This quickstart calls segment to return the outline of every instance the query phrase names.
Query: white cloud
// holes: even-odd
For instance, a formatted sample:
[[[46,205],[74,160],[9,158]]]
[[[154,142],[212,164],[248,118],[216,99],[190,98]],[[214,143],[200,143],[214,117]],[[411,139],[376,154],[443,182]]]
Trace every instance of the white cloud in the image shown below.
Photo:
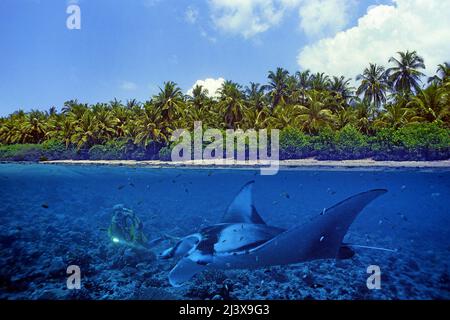
[[[210,42],[212,43],[216,43],[217,42],[217,38],[214,37],[209,35],[209,33],[205,31],[205,30],[201,28],[200,31],[201,36],[206,39]]]
[[[386,65],[389,57],[395,55],[397,51],[416,50],[418,54],[424,57],[427,68],[426,74],[431,74],[436,70],[436,65],[449,59],[450,45],[450,20],[448,16],[450,9],[450,1],[432,0],[393,0],[393,5],[379,5],[369,7],[367,13],[358,20],[357,26],[338,33],[333,37],[323,39],[303,48],[298,55],[298,63],[301,68],[316,71],[322,71],[332,75],[342,75],[353,78],[358,74],[371,62]]]
[[[298,0],[210,0],[209,3],[212,13],[212,19],[216,27],[225,31],[236,34],[240,34],[246,38],[249,38],[259,33],[267,31],[271,27],[276,25],[280,22],[286,8],[292,3],[296,3]]]
[[[354,0],[209,0],[210,9],[212,13],[211,17],[216,27],[229,33],[240,34],[246,38],[250,38],[260,33],[264,32],[280,23],[287,12],[298,9],[299,23],[302,30],[309,36],[318,36],[324,34],[331,34],[341,30],[348,24],[349,16],[349,10],[354,3]]]
[[[191,6],[190,6],[186,9],[185,14],[185,19],[188,23],[193,24],[195,24],[196,23],[199,16],[199,10]]]
[[[162,0],[143,0],[143,3],[145,7],[151,8],[159,4]]]
[[[355,0],[320,0],[306,1],[304,0],[300,2],[299,10],[300,24],[301,29],[309,36],[314,36],[333,35],[337,32],[342,30],[347,26],[350,19],[350,10],[355,4]]]
[[[120,84],[120,88],[123,90],[128,91],[133,91],[137,89],[139,87],[134,82],[128,81],[124,81]]]
[[[192,92],[195,87],[195,86],[199,85],[208,90],[208,96],[211,97],[216,97],[218,96],[217,91],[222,85],[225,81],[225,79],[220,77],[220,78],[215,79],[211,78],[208,78],[204,80],[197,80],[194,84],[187,92],[188,95],[192,95]]]

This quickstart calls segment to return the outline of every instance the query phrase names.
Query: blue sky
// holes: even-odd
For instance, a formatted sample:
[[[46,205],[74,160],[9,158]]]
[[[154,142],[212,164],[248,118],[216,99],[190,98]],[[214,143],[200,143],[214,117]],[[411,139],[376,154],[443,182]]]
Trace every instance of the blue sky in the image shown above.
[[[365,16],[369,24],[376,24],[377,15],[393,14],[392,20],[404,13],[423,11],[422,7],[408,8],[403,0],[390,1],[322,0],[319,7],[311,0],[199,0],[195,1],[171,0],[1,0],[0,5],[0,115],[6,115],[18,109],[47,109],[51,106],[61,107],[64,101],[72,99],[92,103],[111,100],[115,97],[124,101],[131,98],[144,101],[157,92],[164,81],[173,80],[186,92],[197,80],[226,78],[246,84],[250,81],[265,82],[267,71],[281,66],[293,71],[310,67],[314,71],[322,66],[325,72],[347,75],[349,68],[340,69],[341,61],[332,61],[335,53],[347,56],[342,37],[351,36],[354,28],[361,38],[374,27],[372,33],[381,28],[358,23],[358,19]],[[73,2],[81,8],[81,30],[69,30],[66,26],[66,8]],[[361,47],[368,48],[360,41],[353,51],[365,51],[357,57],[349,57],[349,61],[385,60],[396,51],[377,57]],[[440,62],[447,48],[443,48],[440,56],[430,58]],[[400,36],[400,40],[412,43],[416,40]],[[386,35],[375,35],[381,39]]]

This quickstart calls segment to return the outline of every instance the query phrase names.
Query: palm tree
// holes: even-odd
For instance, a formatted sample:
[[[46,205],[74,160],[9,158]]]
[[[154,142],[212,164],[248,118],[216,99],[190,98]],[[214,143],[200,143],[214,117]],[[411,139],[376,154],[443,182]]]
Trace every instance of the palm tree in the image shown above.
[[[409,123],[415,122],[417,118],[415,118],[416,115],[413,109],[405,107],[405,102],[399,103],[389,104],[384,112],[380,116],[380,117],[375,120],[374,125],[376,127],[387,127],[396,129]]]
[[[207,89],[200,85],[196,85],[193,89],[192,92],[192,96],[187,96],[187,100],[189,100],[194,108],[201,109],[207,105],[208,104],[209,104],[210,99],[208,95],[209,93]]]
[[[244,115],[241,124],[241,128],[245,130],[250,129],[256,129],[254,130],[263,129],[267,129],[268,120],[271,114],[270,109],[266,106],[265,106],[259,110],[253,107],[247,108],[243,110]]]
[[[226,128],[230,129],[234,129],[241,120],[243,116],[243,112],[245,105],[244,95],[239,84],[235,83],[231,81],[225,81],[221,87],[218,92],[220,96],[219,99],[219,106],[224,116],[224,120]]]
[[[271,98],[272,106],[273,108],[280,103],[284,103],[287,96],[287,87],[288,89],[287,83],[289,72],[282,68],[277,68],[275,72],[269,71],[268,75],[269,83],[263,87],[264,89],[269,91],[269,97]]]
[[[266,105],[266,100],[264,92],[264,87],[257,83],[251,82],[250,81],[250,85],[246,87],[245,92],[246,98],[248,102],[248,106],[257,110],[257,111],[261,111]]]
[[[76,124],[74,131],[74,133],[71,137],[71,143],[75,144],[78,150],[82,149],[86,149],[98,143],[97,135],[98,129],[96,121],[93,113],[91,110],[87,110]]]
[[[92,112],[93,112],[97,130],[96,134],[99,140],[105,141],[109,140],[114,137],[115,132],[116,120],[112,115],[110,110],[107,105],[100,105],[98,104],[93,107]],[[115,105],[114,108],[121,108],[121,106]]]
[[[299,105],[294,105],[290,104],[288,105],[279,105],[273,109],[272,114],[268,117],[267,122],[269,128],[274,129],[282,129],[288,127],[298,127],[302,125],[300,116],[302,113],[302,107]]]
[[[20,122],[14,119],[10,118],[2,121],[0,128],[0,141],[5,144],[8,144],[23,143],[19,140],[21,140],[21,135]]]
[[[310,85],[311,89],[318,91],[324,91],[328,90],[330,81],[329,76],[328,76],[323,73],[317,73],[310,76]]]
[[[428,83],[434,84],[437,85],[441,85],[447,80],[445,79],[450,79],[450,63],[446,62],[442,63],[444,64],[439,64],[436,73],[437,73],[435,76],[428,78]]]
[[[182,92],[175,82],[169,81],[164,83],[164,88],[160,88],[160,91],[158,95],[154,97],[154,102],[157,107],[161,110],[162,117],[165,121],[169,121],[173,120],[178,113],[184,108],[185,104],[184,97]]]
[[[64,105],[62,109],[62,113],[65,114],[70,114],[70,113],[80,116],[76,118],[80,118],[88,106],[86,104],[82,104],[80,103],[75,99],[76,100],[72,100],[64,102]]]
[[[432,85],[424,90],[422,90],[407,103],[407,107],[416,109],[418,115],[422,116],[426,120],[430,122],[441,121],[446,122],[450,120],[450,105],[446,103],[445,98],[446,98],[444,89],[436,85]]]
[[[54,138],[63,141],[67,149],[69,147],[72,141],[72,137],[75,133],[75,123],[69,118],[66,117],[61,120],[56,121],[56,120],[50,122],[50,128],[48,133],[48,137],[50,138]]]
[[[147,103],[144,107],[143,113],[137,120],[135,125],[137,128],[135,137],[134,142],[143,146],[146,147],[150,146],[153,142],[159,143],[163,143],[168,141],[168,134],[171,130],[167,127],[162,115],[157,108],[153,104]]]
[[[340,107],[334,115],[335,125],[336,129],[340,129],[344,128],[347,124],[353,124],[356,120],[356,116],[355,111],[353,108],[349,107]]]
[[[307,70],[303,71],[297,71],[295,75],[295,76],[297,80],[297,84],[299,91],[300,96],[299,97],[299,103],[302,105],[306,103],[306,94],[307,90],[311,89],[312,83],[312,78],[310,70]]]
[[[127,129],[127,124],[132,114],[136,114],[140,111],[140,107],[138,103],[130,105],[128,102],[126,107],[120,106],[112,107],[110,114],[112,118],[112,127],[114,131],[114,137],[122,137],[126,136],[128,132]],[[130,110],[134,109],[134,111]]]
[[[301,120],[303,129],[310,133],[317,133],[321,128],[330,126],[334,119],[334,117],[331,110],[326,107],[326,103],[327,99],[322,92],[313,90],[308,93],[307,102],[306,106],[298,106],[300,115],[299,115],[298,119]]]
[[[311,74],[310,70],[306,70],[304,71],[297,71],[295,75],[297,79],[297,82],[299,86],[299,88],[303,90],[304,91],[309,90],[311,87]]]
[[[385,102],[386,104],[386,92],[388,91],[389,87],[387,80],[386,72],[384,67],[374,64],[370,63],[368,68],[365,68],[362,74],[358,75],[356,78],[357,81],[362,81],[356,92],[357,96],[363,95],[363,99],[369,104],[373,104],[378,111]]]
[[[354,88],[350,86],[351,80],[352,79],[347,79],[343,76],[339,77],[334,76],[330,79],[329,86],[329,90],[340,98],[346,103],[348,103],[351,98],[353,98],[353,94]]]
[[[126,108],[130,110],[131,110],[137,107],[140,107],[140,103],[135,99],[128,99],[126,103]],[[123,106],[120,105],[118,106],[116,105],[112,105],[111,103],[111,106],[112,108],[117,107],[119,108]]]
[[[405,52],[398,52],[399,58],[391,57],[388,62],[394,64],[394,66],[388,69],[387,72],[389,81],[394,89],[399,92],[409,95],[413,92],[419,92],[421,87],[420,88],[421,78],[425,74],[418,70],[425,69],[424,59],[417,54],[416,51],[407,51]]]
[[[47,133],[48,126],[47,125],[47,120],[44,114],[41,111],[33,110],[29,113],[28,113],[20,124],[21,139],[20,137],[21,143],[42,143]]]
[[[374,106],[371,104],[364,100],[357,100],[354,106],[355,114],[355,125],[358,130],[363,133],[368,134],[372,133],[372,124],[374,116]]]

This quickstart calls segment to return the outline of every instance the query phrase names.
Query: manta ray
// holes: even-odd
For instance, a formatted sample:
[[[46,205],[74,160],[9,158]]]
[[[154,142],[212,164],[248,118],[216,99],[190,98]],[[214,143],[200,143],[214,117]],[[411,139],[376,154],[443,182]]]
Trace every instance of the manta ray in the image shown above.
[[[371,202],[388,191],[384,189],[377,189],[357,194],[327,209],[323,209],[316,217],[309,221],[286,230],[281,228],[267,225],[258,213],[253,203],[252,196],[252,188],[255,181],[250,181],[243,187],[231,203],[219,223],[205,228],[196,233],[186,236],[173,246],[162,253],[161,258],[165,259],[182,257],[169,274],[169,281],[172,286],[181,286],[196,274],[207,269],[248,269],[271,266],[294,264],[319,259],[345,259],[353,256],[354,252],[349,245],[343,243],[343,239],[349,228],[359,213]]]

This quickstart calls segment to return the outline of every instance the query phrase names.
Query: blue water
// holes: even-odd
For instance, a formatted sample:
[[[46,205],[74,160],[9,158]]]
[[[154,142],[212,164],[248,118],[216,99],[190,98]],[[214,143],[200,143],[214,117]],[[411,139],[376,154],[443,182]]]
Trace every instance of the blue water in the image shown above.
[[[325,169],[281,170],[276,176],[260,176],[258,170],[220,169],[162,169],[122,167],[2,164],[0,168],[0,298],[5,299],[300,299],[450,299],[450,170],[412,169],[345,170]],[[323,209],[357,193],[376,188],[387,188],[389,192],[372,203],[359,215],[346,236],[346,242],[398,250],[394,252],[359,249],[353,259],[338,261],[322,260],[294,265],[248,270],[209,271],[196,276],[182,288],[172,288],[166,277],[176,261],[155,259],[156,254],[174,244],[166,241],[151,250],[143,251],[112,243],[105,230],[111,221],[113,205],[120,204],[132,209],[144,224],[144,231],[150,240],[166,234],[184,236],[218,222],[230,202],[242,186],[254,179],[254,200],[257,210],[269,225],[288,228],[318,215]],[[69,264],[79,265],[81,270],[81,290],[68,290],[66,269]],[[378,265],[381,270],[381,290],[369,290],[366,285],[368,265]]]

